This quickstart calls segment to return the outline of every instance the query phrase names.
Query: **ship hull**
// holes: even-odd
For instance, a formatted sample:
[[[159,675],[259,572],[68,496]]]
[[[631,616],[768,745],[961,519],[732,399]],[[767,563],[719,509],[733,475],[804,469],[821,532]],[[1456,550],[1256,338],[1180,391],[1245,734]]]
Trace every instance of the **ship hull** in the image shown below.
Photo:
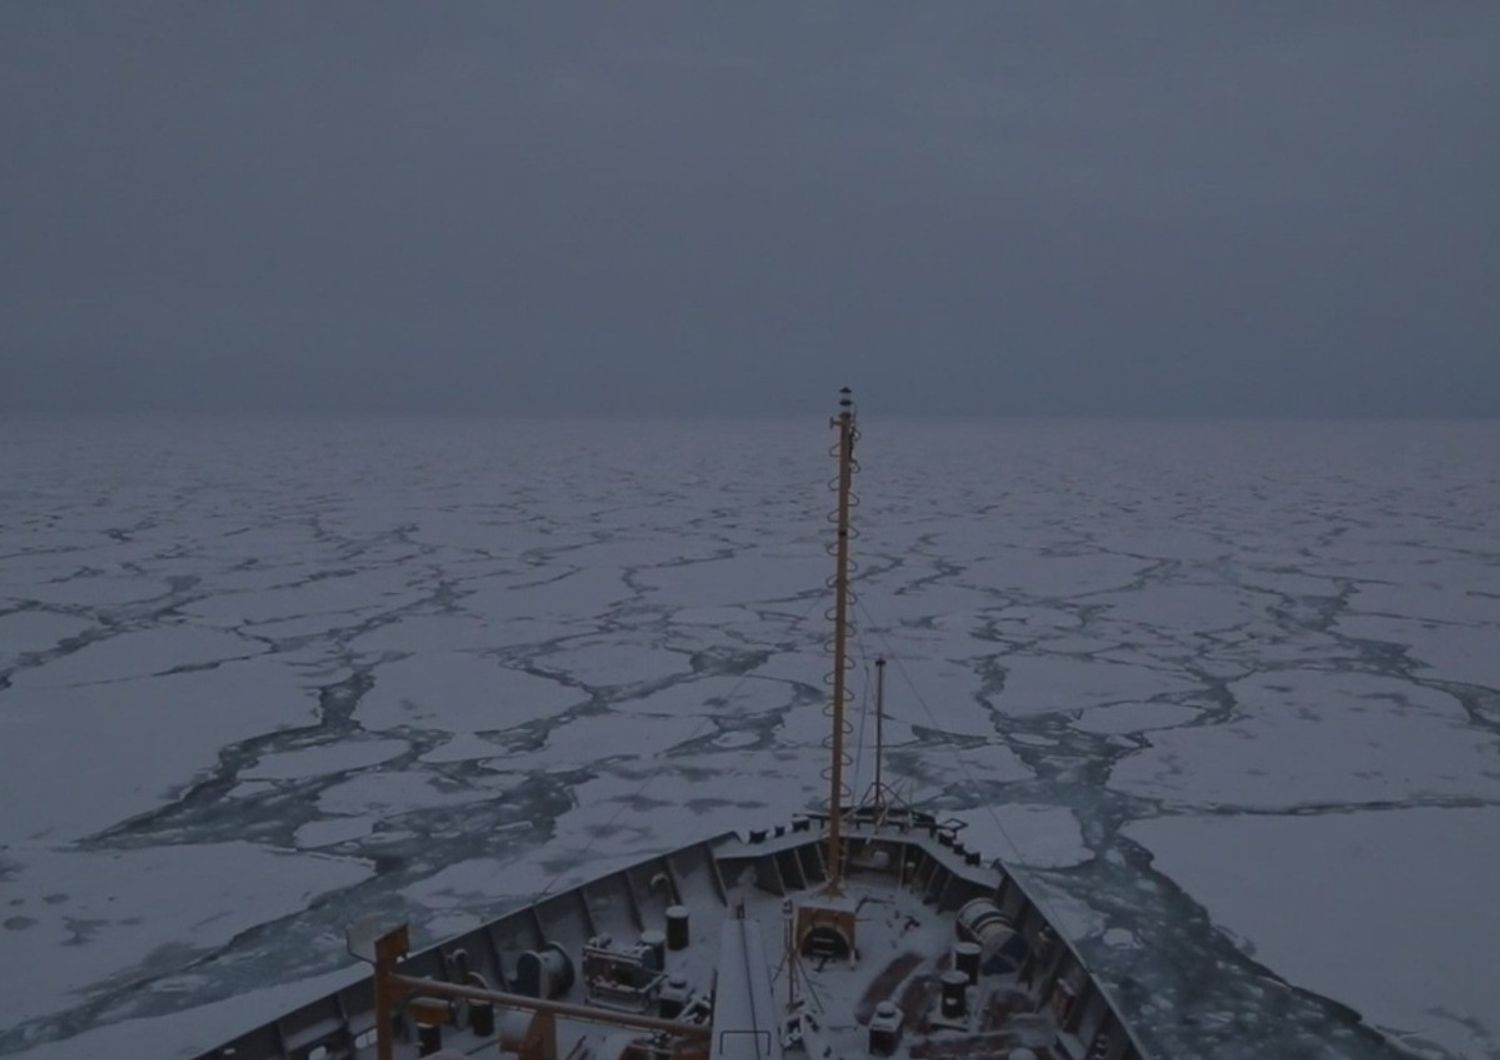
[[[1146,1054],[1106,991],[1017,876],[965,846],[954,828],[920,812],[851,810],[844,818],[843,847],[850,889],[868,888],[876,903],[906,903],[905,920],[930,925],[933,939],[973,937],[958,920],[969,903],[994,909],[1009,935],[1015,964],[984,999],[990,1015],[973,1014],[964,1026],[926,1015],[939,978],[955,962],[940,940],[909,954],[878,937],[879,926],[864,928],[860,948],[868,968],[843,1003],[833,985],[822,991],[846,1006],[843,1047],[865,1033],[874,1003],[887,999],[905,1004],[906,1041],[891,1056],[1010,1055],[1010,1050],[1028,1048],[1038,1057],[1102,1060],[1144,1060]],[[750,912],[776,919],[817,894],[826,880],[824,820],[816,815],[745,835],[727,834],[650,857],[551,896],[405,958],[400,969],[404,976],[536,995],[544,992],[524,968],[524,955],[549,951],[575,955],[605,939],[635,939],[662,927],[674,908],[690,915],[697,946],[707,947],[719,924]],[[199,1060],[353,1060],[375,1056],[375,987],[369,977],[309,1002],[200,1055]],[[461,1056],[480,1050],[492,1055],[504,1032],[470,1024],[462,1013],[444,1028],[422,1027],[403,1009],[395,1020],[396,1056],[428,1055],[436,1039]],[[628,1035],[588,1039],[580,1033],[564,1040],[575,1056],[629,1056]],[[714,997],[712,955],[695,958],[685,946],[681,968],[706,977],[705,997]],[[728,1005],[723,986],[717,991],[715,1025]],[[787,957],[773,948],[769,974]],[[829,1036],[840,1026],[837,1015],[827,1018]]]

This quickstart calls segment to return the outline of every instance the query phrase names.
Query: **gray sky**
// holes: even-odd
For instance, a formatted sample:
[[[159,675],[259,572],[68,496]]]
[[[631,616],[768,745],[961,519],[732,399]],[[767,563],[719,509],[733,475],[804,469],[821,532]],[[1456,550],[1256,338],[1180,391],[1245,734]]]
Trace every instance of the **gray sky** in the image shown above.
[[[0,408],[679,413],[795,413],[826,408],[832,388],[848,381],[869,407],[911,413],[1500,415],[1500,3],[1383,2],[817,3],[78,4],[19,0],[0,7]]]

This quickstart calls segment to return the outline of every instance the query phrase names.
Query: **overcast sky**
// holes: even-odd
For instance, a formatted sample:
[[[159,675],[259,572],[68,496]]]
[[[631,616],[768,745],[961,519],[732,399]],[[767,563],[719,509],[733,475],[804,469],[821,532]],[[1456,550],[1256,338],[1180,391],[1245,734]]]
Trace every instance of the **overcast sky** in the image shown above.
[[[1500,415],[1500,3],[1374,2],[862,3],[70,3],[18,0],[0,6],[0,408],[773,414],[825,409],[832,388],[847,381],[870,407],[913,414],[1308,415]]]

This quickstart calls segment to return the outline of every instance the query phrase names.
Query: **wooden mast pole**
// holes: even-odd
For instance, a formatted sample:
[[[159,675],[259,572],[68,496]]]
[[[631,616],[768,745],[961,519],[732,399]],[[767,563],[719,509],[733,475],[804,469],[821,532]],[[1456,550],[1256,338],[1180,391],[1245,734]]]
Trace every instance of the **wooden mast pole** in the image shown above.
[[[828,893],[836,895],[842,892],[842,848],[841,843],[845,690],[846,686],[850,519],[855,427],[851,391],[846,387],[840,389],[839,414],[830,424],[839,430],[838,455],[838,493],[834,624],[834,653],[830,787],[830,807],[828,845]]]

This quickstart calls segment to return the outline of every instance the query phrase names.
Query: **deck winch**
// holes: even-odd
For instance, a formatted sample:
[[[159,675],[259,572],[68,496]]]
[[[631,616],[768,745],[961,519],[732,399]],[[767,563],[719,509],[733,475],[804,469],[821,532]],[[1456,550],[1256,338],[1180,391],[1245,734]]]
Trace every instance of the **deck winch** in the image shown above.
[[[652,1005],[657,991],[664,979],[664,938],[660,932],[652,931],[650,941],[643,935],[641,941],[629,947],[616,947],[611,936],[595,936],[584,946],[582,954],[582,978],[589,997],[594,1002],[608,1006],[644,1011]]]
[[[1015,929],[1011,921],[990,898],[975,898],[958,909],[954,930],[960,939],[978,946],[977,969],[988,974],[998,974],[1017,969],[1025,959],[1027,948],[1025,940]],[[964,961],[974,961],[973,955],[965,950]],[[955,960],[959,957],[955,947]]]
[[[517,960],[515,983],[515,992],[528,996],[546,999],[557,997],[565,993],[574,982],[574,971],[572,962],[565,949],[558,943],[548,943],[539,950],[523,952]]]

